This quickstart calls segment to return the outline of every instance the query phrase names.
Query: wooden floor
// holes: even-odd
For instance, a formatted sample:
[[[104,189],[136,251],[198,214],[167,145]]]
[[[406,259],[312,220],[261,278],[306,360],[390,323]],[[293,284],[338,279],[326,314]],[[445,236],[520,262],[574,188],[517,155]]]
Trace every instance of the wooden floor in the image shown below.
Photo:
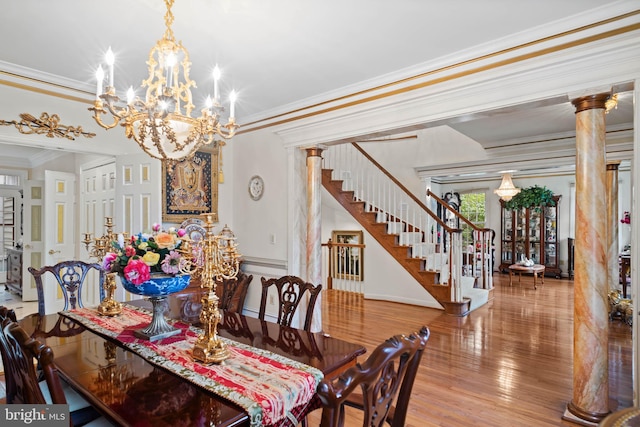
[[[323,323],[325,331],[335,337],[363,344],[370,351],[380,342],[394,334],[411,332],[426,324],[431,333],[413,391],[406,425],[414,427],[441,426],[452,427],[495,426],[576,426],[560,419],[572,395],[573,281],[548,278],[534,291],[531,276],[523,276],[521,285],[510,287],[508,275],[495,273],[493,300],[483,307],[462,318],[449,316],[438,310],[386,302],[367,300],[339,291],[323,292]],[[620,321],[610,321],[609,363],[610,367],[610,407],[612,411],[632,406],[632,329]],[[319,415],[317,410],[310,419],[310,425],[318,425]],[[350,418],[349,426],[363,425]]]
[[[379,343],[393,334],[413,332],[426,324],[431,332],[411,398],[406,427],[467,427],[472,426],[513,427],[576,426],[560,419],[572,394],[572,353],[573,281],[545,278],[545,283],[534,290],[531,276],[523,276],[521,285],[509,286],[508,275],[495,274],[493,301],[463,318],[448,316],[437,310],[395,303],[365,300],[352,294],[336,291],[323,292],[323,323],[325,332],[342,339],[363,344],[370,351]],[[618,321],[611,321],[610,326],[610,409],[614,410],[632,406],[632,369],[631,328]],[[15,306],[22,316],[32,308],[22,303],[2,300],[5,305]],[[319,410],[310,415],[309,426],[316,426],[319,422]],[[348,410],[350,427],[362,425]],[[0,398],[4,397],[3,383],[0,376]]]

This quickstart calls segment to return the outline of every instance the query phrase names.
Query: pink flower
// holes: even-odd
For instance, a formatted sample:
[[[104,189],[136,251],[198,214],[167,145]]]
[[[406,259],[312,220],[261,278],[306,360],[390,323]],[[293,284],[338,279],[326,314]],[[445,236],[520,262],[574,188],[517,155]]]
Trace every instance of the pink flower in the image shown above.
[[[139,285],[149,280],[150,278],[150,268],[145,262],[140,259],[131,259],[127,265],[124,269],[124,276],[127,280],[135,285]]]
[[[103,260],[102,269],[106,271],[110,271],[112,263],[117,259],[117,254],[113,253],[114,252],[109,252],[104,256]]]
[[[152,229],[155,233],[156,232],[160,231],[161,227],[161,225],[157,223],[155,223],[152,225]]]
[[[177,233],[178,237],[182,237],[186,234],[186,230],[181,228],[177,230]]]
[[[184,261],[179,253],[175,251],[171,251],[162,261],[161,266],[162,271],[168,274],[178,274],[182,265]]]
[[[136,253],[136,251],[134,247],[130,246],[126,246],[125,249],[125,254],[127,257],[131,257],[135,255]]]

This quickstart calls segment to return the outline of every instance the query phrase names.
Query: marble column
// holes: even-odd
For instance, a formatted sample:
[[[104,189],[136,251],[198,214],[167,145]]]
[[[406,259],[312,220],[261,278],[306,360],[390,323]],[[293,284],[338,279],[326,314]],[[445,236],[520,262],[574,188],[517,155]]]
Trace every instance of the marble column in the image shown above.
[[[618,172],[620,161],[608,162],[606,166],[606,174],[607,194],[606,203],[607,213],[606,217],[607,223],[607,235],[608,249],[607,253],[608,267],[608,280],[609,290],[613,290],[617,289],[619,281],[619,267],[618,263],[619,255],[618,222]]]
[[[608,98],[608,93],[578,98],[572,101],[576,109],[576,222],[574,299],[573,392],[572,399],[563,418],[589,425],[595,425],[609,414],[608,389],[608,350],[607,259],[606,210],[605,157],[605,102]]]
[[[321,226],[321,197],[322,149],[318,148],[309,148],[307,151],[307,240],[306,248],[307,262],[307,280],[316,286],[321,283],[322,279]],[[322,292],[317,300],[312,322],[311,330],[315,332],[322,330],[321,306],[322,302]]]

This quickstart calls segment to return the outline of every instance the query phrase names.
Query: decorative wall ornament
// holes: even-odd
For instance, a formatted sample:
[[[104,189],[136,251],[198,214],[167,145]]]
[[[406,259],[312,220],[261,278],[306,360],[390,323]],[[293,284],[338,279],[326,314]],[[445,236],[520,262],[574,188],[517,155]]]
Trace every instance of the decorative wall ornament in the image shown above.
[[[21,134],[43,134],[50,138],[57,137],[64,138],[75,141],[75,137],[83,136],[87,138],[93,138],[97,134],[84,131],[81,126],[74,127],[60,124],[60,117],[56,114],[51,115],[47,112],[43,112],[38,120],[29,113],[22,113],[18,116],[23,120],[19,121],[14,120],[10,121],[0,120],[0,125],[8,126],[12,125],[16,127]]]

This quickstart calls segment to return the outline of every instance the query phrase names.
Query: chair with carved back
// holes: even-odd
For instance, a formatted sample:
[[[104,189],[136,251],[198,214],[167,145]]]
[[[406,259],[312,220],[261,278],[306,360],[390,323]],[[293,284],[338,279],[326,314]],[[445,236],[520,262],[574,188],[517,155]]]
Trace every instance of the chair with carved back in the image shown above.
[[[262,294],[258,318],[265,321],[266,310],[270,289],[275,287],[278,300],[276,306],[278,311],[277,316],[277,323],[284,326],[291,326],[294,315],[307,294],[309,295],[303,329],[308,331],[311,327],[312,318],[316,301],[322,289],[321,283],[315,286],[298,277],[289,275],[278,278],[267,279],[263,277],[261,278],[262,286]]]
[[[322,404],[321,427],[343,427],[345,420],[345,405],[363,411],[363,427],[380,427],[386,422],[392,427],[404,426],[411,392],[424,348],[429,337],[428,327],[423,327],[420,331],[409,335],[397,335],[388,339],[377,347],[364,363],[349,368],[338,377],[333,379],[325,378],[318,384],[317,392]]]
[[[60,380],[54,358],[52,348],[29,336],[15,320],[15,312],[4,307],[0,307],[0,319],[2,326],[0,333],[0,346],[5,374],[6,388],[6,401],[10,404],[68,404],[71,418],[71,425],[86,425],[90,422],[104,424],[104,420],[96,410],[76,392]],[[40,382],[35,362],[37,362],[39,373],[45,379]]]
[[[46,314],[44,290],[44,279],[47,272],[51,273],[56,280],[62,292],[65,302],[63,310],[82,308],[83,304],[81,296],[84,283],[87,276],[90,271],[95,270],[99,272],[99,281],[98,281],[100,300],[104,299],[105,293],[103,288],[105,276],[105,272],[98,263],[88,263],[77,260],[63,261],[52,266],[45,266],[39,269],[29,267],[28,270],[34,278],[36,284],[38,300],[38,314],[42,315]]]
[[[219,308],[227,312],[237,312],[241,313],[243,309],[249,286],[253,278],[253,275],[246,275],[244,272],[240,271],[234,279],[223,279],[219,282],[216,282],[217,288],[217,292],[219,299]]]

